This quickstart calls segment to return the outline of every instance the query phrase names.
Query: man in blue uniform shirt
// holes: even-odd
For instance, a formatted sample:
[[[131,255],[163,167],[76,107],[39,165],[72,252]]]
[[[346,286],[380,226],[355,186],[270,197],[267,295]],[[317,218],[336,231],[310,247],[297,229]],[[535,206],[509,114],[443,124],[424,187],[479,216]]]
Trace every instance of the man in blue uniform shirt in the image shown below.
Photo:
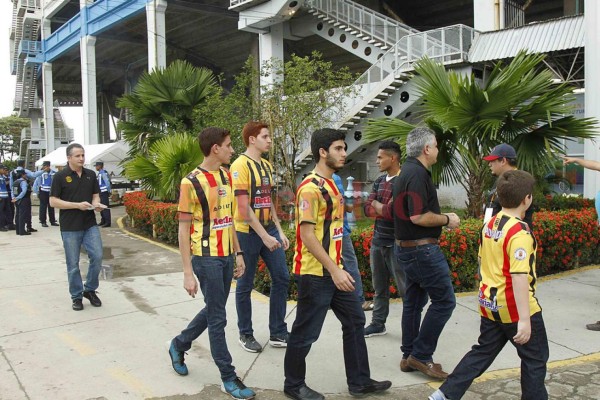
[[[107,207],[101,211],[101,218],[99,226],[104,227],[111,227],[111,212],[109,206],[109,199],[111,191],[111,185],[110,180],[108,174],[106,170],[103,169],[104,165],[102,161],[95,162],[95,168],[97,172],[97,177],[100,189],[100,199],[102,204]]]
[[[12,204],[17,205],[15,198],[15,187],[14,185],[15,181],[21,178],[25,179],[29,185],[29,180],[34,180],[44,172],[43,170],[33,172],[29,170],[24,167],[25,163],[25,160],[17,160],[17,168],[11,172],[10,177],[10,187],[13,192],[13,199]],[[28,186],[28,193],[29,199],[24,203],[29,203],[28,211],[24,215],[26,219],[25,220],[26,231],[30,233],[33,232],[37,232],[37,230],[32,227],[31,212],[31,203],[30,198],[31,192],[31,188],[32,187]],[[15,216],[15,226],[17,223],[18,207],[15,207],[14,218]]]
[[[46,220],[48,214],[51,226],[57,226],[54,208],[49,205],[49,200],[51,185],[53,177],[56,172],[50,168],[50,161],[44,161],[42,167],[43,173],[35,181],[33,187],[33,192],[38,194],[39,202],[39,220],[42,227],[48,227]]]
[[[13,198],[12,202],[16,204],[16,235],[31,235],[31,229],[26,230],[26,222],[31,220],[31,188],[27,179],[27,174],[23,168],[16,171],[21,176],[13,182]]]

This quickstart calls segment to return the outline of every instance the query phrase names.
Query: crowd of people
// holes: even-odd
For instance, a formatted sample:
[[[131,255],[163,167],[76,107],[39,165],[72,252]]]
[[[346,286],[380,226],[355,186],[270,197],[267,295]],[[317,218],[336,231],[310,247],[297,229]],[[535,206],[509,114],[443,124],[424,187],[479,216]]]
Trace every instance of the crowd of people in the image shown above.
[[[384,141],[378,145],[377,164],[382,175],[376,179],[364,207],[365,215],[375,219],[370,258],[374,290],[373,308],[364,298],[361,279],[346,217],[355,205],[345,199],[339,172],[346,162],[345,132],[325,128],[314,132],[309,143],[316,166],[299,184],[295,198],[296,236],[291,272],[299,290],[295,319],[290,329],[285,320],[290,274],[285,255],[291,244],[282,229],[272,200],[274,167],[263,157],[272,144],[268,125],[250,120],[244,127],[241,135],[247,150],[231,163],[234,152],[230,132],[220,128],[205,128],[198,136],[198,144],[204,156],[202,163],[182,179],[178,204],[178,239],[183,268],[183,288],[193,298],[201,291],[205,305],[186,327],[166,344],[174,372],[182,376],[189,375],[185,355],[199,336],[207,330],[211,354],[221,376],[221,390],[236,399],[252,399],[256,395],[236,374],[225,333],[227,318],[225,309],[233,278],[237,280],[235,295],[239,344],[245,351],[256,353],[264,350],[253,334],[251,294],[259,257],[263,259],[271,277],[269,316],[269,346],[286,349],[283,358],[285,396],[299,400],[325,399],[323,395],[306,383],[307,357],[313,344],[318,340],[328,311],[332,310],[341,324],[346,381],[350,395],[359,397],[388,390],[392,382],[371,377],[366,339],[386,334],[386,323],[389,313],[389,280],[394,279],[402,302],[400,371],[407,373],[418,372],[444,383],[428,399],[433,400],[461,399],[475,378],[487,369],[508,341],[513,344],[521,360],[522,400],[543,400],[549,398],[544,382],[549,351],[541,307],[536,297],[536,242],[532,230],[533,176],[516,168],[516,150],[508,144],[499,144],[484,159],[497,180],[486,203],[479,252],[479,285],[480,339],[449,374],[434,358],[438,340],[456,305],[449,266],[438,242],[443,229],[459,228],[461,221],[455,213],[442,213],[430,170],[437,161],[438,149],[434,132],[427,128],[414,128],[406,138],[406,159],[401,166],[402,149],[395,141]],[[40,198],[40,226],[60,225],[73,310],[83,310],[83,297],[97,308],[103,305],[96,293],[102,260],[102,241],[99,226],[110,226],[107,195],[111,184],[100,162],[95,171],[85,168],[85,149],[75,142],[67,147],[67,166],[56,172],[45,162],[41,170],[33,173],[20,165],[9,176],[6,168],[0,164],[0,231],[15,227],[18,235],[32,232],[30,192],[36,189]],[[79,267],[80,248],[85,247],[90,264],[84,283]],[[600,170],[600,163],[565,157],[565,163],[577,162],[585,167]],[[12,222],[11,205],[16,205],[16,224]],[[372,310],[372,318],[367,326],[365,311]],[[101,212],[101,222],[97,225],[95,212]],[[60,209],[58,225],[53,209]],[[587,327],[598,331],[599,322]],[[32,190],[29,179],[36,179]]]

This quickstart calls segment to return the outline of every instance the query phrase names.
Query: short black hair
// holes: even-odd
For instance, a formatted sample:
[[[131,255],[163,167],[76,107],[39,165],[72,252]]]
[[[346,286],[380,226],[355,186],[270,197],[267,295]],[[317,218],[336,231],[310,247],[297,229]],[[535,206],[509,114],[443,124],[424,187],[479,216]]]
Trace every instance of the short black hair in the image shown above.
[[[319,150],[322,148],[328,151],[333,142],[345,139],[345,133],[342,131],[328,128],[325,128],[314,131],[311,137],[311,149],[315,163],[319,163],[320,157]]]
[[[25,165],[25,161],[24,159],[21,159],[17,160],[17,166],[22,167],[26,166]]]
[[[386,141],[381,142],[378,147],[379,150],[383,150],[395,153],[397,156],[399,161],[402,155],[401,149],[398,143],[394,141],[390,140],[386,140]]]

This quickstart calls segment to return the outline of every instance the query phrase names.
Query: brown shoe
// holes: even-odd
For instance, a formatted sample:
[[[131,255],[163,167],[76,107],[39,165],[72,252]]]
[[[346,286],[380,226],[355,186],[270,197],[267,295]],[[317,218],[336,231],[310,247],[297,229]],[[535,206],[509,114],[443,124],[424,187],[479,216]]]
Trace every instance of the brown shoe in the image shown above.
[[[403,372],[411,372],[415,371],[415,369],[409,366],[408,363],[407,359],[403,358],[402,357],[400,364],[400,370]]]
[[[408,357],[407,362],[408,366],[417,370],[432,378],[439,380],[443,380],[447,378],[448,373],[444,372],[440,364],[433,363],[433,361],[426,362],[422,362],[416,359],[412,355]]]
[[[586,327],[589,330],[596,331],[600,331],[600,321],[595,322],[597,323],[587,324]]]

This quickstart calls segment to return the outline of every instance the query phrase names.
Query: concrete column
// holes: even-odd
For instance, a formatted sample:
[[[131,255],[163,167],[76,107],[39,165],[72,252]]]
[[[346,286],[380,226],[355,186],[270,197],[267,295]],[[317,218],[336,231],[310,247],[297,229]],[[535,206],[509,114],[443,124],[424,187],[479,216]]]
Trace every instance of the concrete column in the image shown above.
[[[30,119],[31,139],[34,140],[38,140],[42,139],[41,131],[40,118],[35,117],[31,117]]]
[[[157,68],[166,68],[166,44],[165,13],[167,6],[167,0],[151,0],[146,5],[147,26],[148,48],[148,71],[150,72]]]
[[[259,45],[260,65],[262,69],[263,63],[274,59],[278,59],[283,61],[284,57],[283,44],[283,24],[279,23],[269,27],[270,31],[266,33],[259,34]],[[278,78],[272,74],[264,78],[261,74],[261,86],[272,84]]]
[[[83,108],[84,130],[84,145],[99,143],[98,132],[97,103],[96,72],[95,47],[96,37],[92,36],[85,36],[80,39],[81,64],[82,84],[82,98]]]
[[[504,26],[504,0],[473,0],[474,18],[474,29],[482,32],[502,29]]]
[[[43,108],[46,143],[46,154],[47,154],[55,150],[55,129],[54,125],[53,86],[52,63],[43,63],[42,68],[43,96],[43,102],[44,110]]]
[[[55,150],[55,138],[54,115],[54,109],[52,64],[53,63],[43,63],[42,68],[42,81],[43,87],[42,94],[44,123],[46,143],[46,154],[47,154]],[[44,17],[42,23],[42,39],[45,40],[51,35],[51,19]]]
[[[600,52],[593,50],[599,48],[600,44],[600,2],[596,1],[586,2],[585,19],[585,53],[584,57],[585,63],[585,116],[600,120],[600,98],[594,94],[594,89],[600,87],[600,75],[596,72],[600,70]],[[597,193],[600,189],[600,172],[584,169],[584,196],[590,198],[596,197]],[[600,161],[600,156],[599,141],[585,140],[584,151],[584,158],[592,160]]]

